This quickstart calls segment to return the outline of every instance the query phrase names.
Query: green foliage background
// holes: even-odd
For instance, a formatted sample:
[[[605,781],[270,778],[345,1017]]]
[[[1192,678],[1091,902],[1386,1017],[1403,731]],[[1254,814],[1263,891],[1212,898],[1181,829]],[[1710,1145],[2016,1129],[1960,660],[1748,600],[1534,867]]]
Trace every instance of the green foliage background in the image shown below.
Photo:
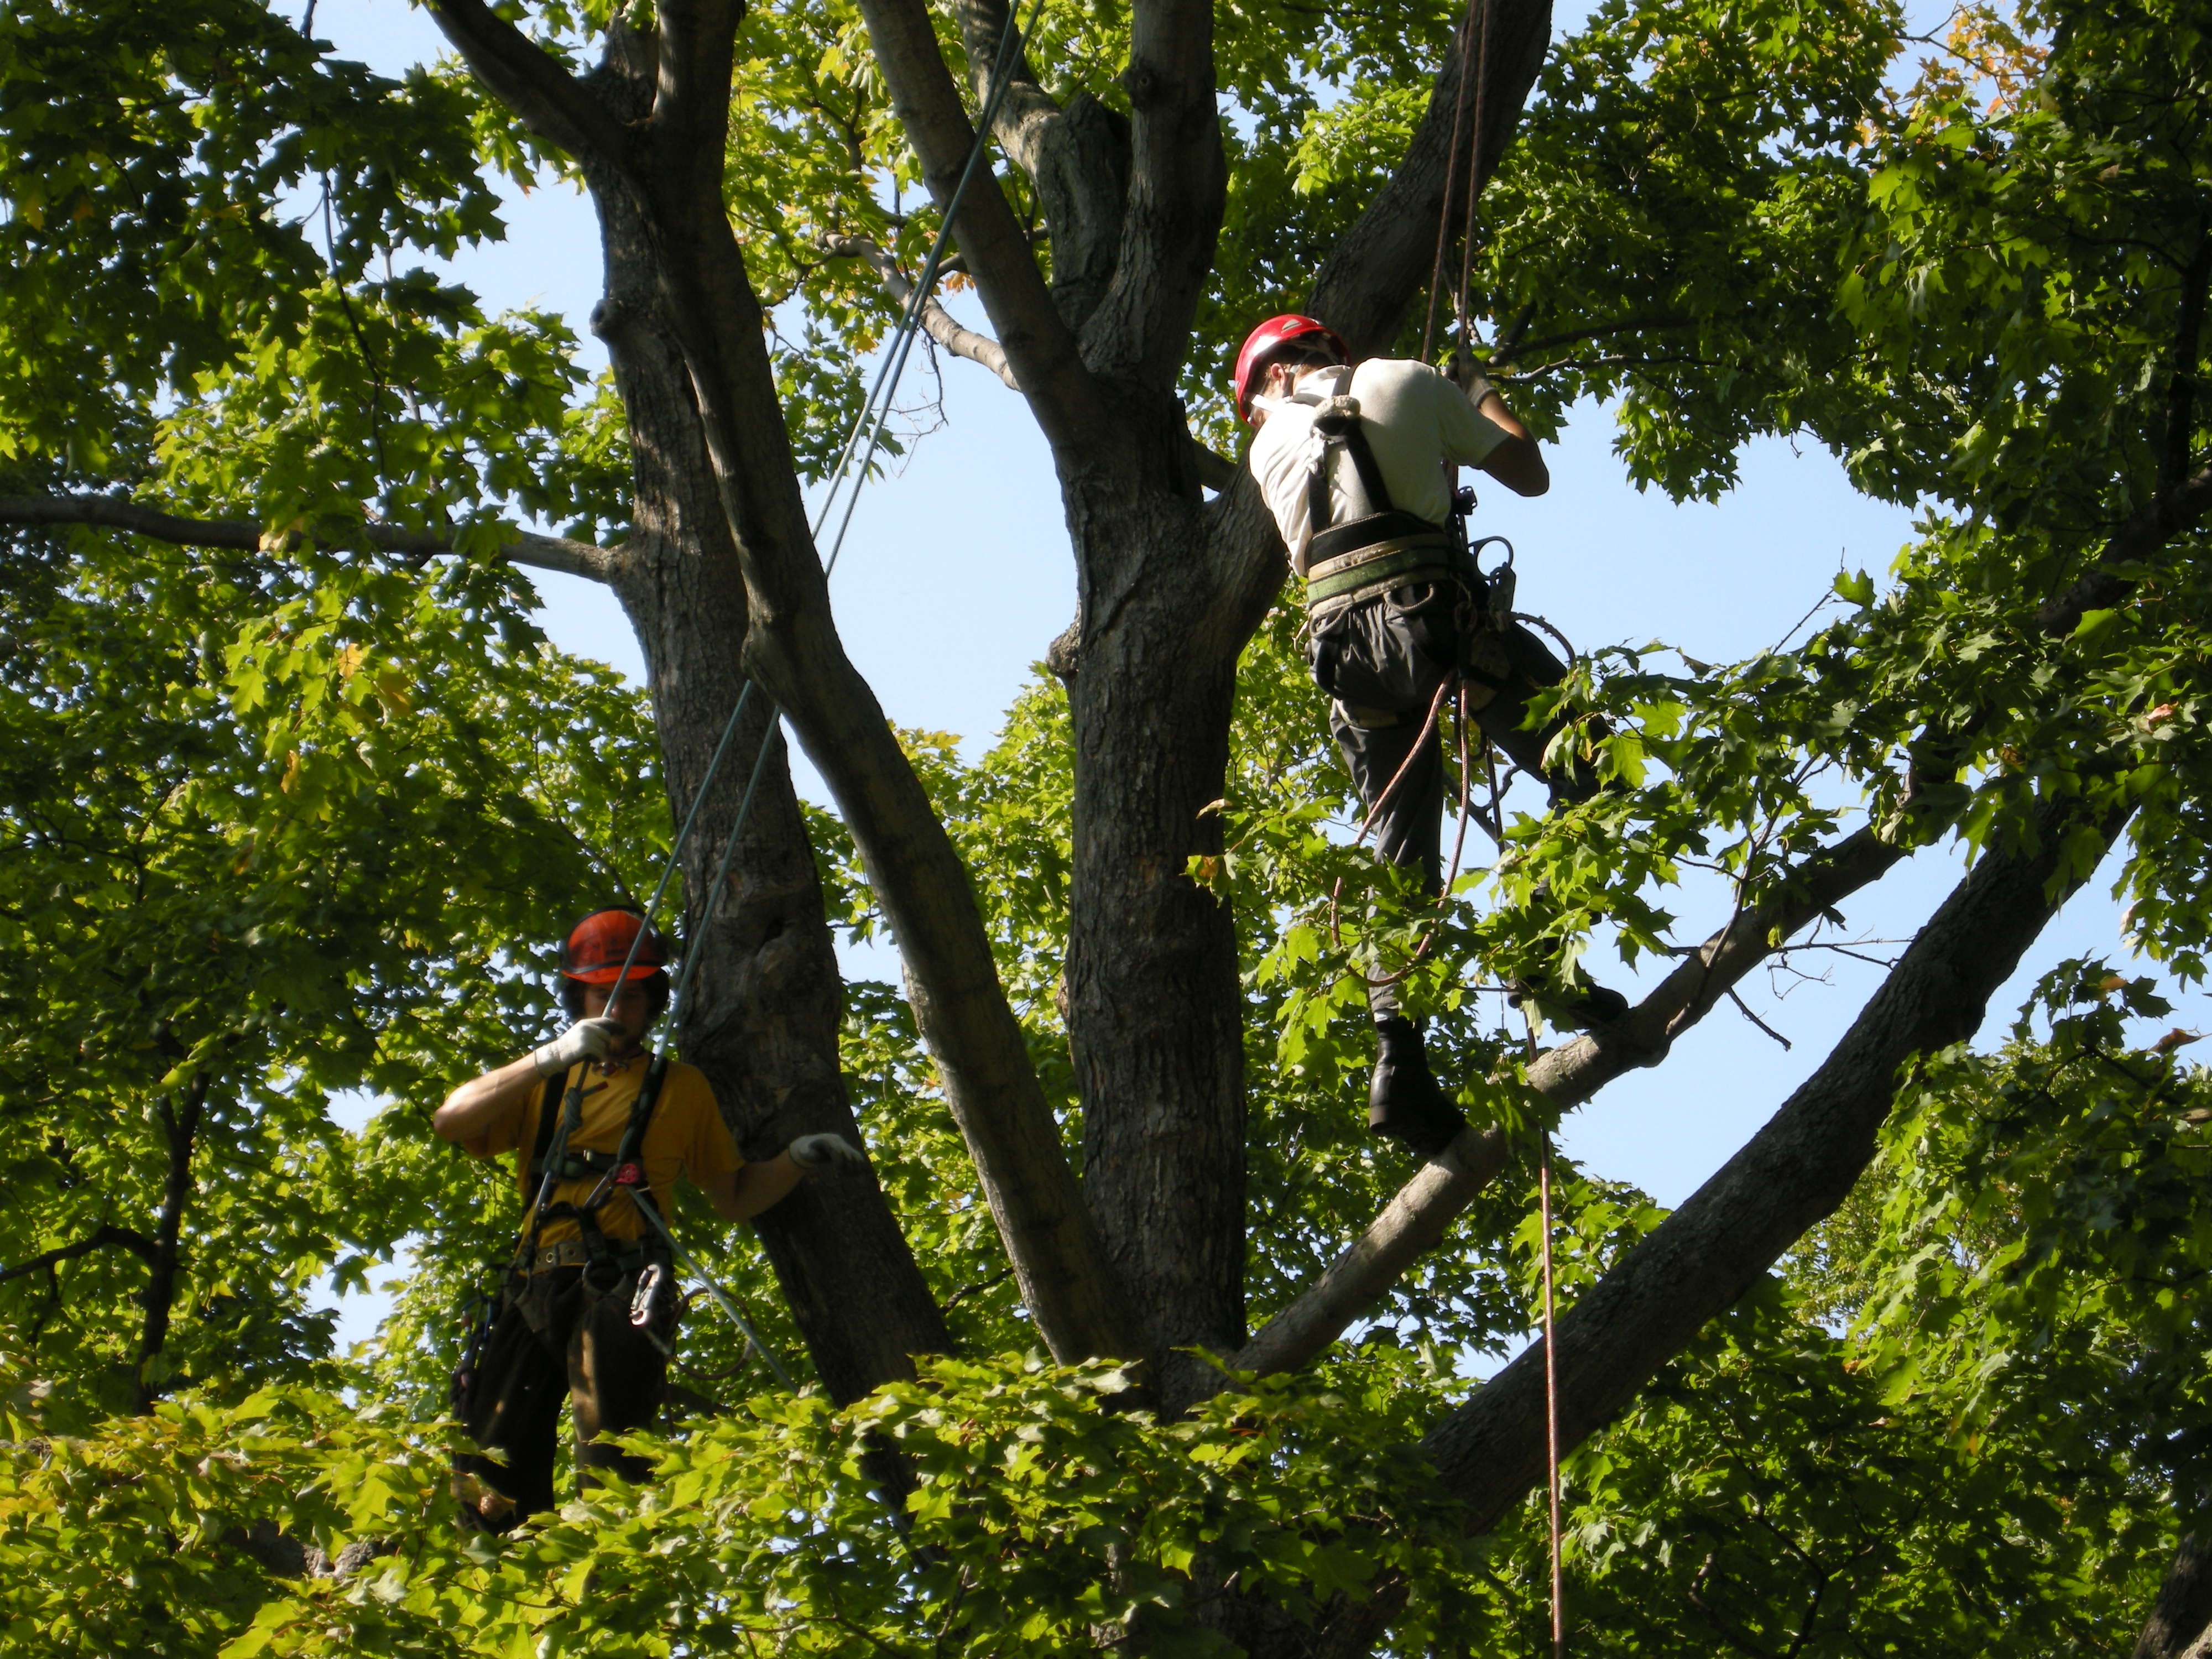
[[[10,533],[0,548],[0,1651],[37,1654],[1062,1652],[1128,1634],[1162,1651],[1223,1650],[1254,1600],[1298,1621],[1334,1597],[1403,1597],[1393,1650],[1451,1654],[1540,1645],[1545,1535],[1534,1505],[1466,1537],[1416,1443],[1532,1323],[1537,1241],[1524,1170],[1480,1200],[1376,1316],[1309,1376],[1242,1380],[1190,1419],[1157,1422],[1109,1369],[1050,1367],[1027,1329],[970,1166],[895,987],[848,987],[845,1058],[872,1151],[959,1352],[914,1382],[838,1409],[769,1389],[702,1309],[678,1377],[704,1412],[650,1443],[659,1473],[501,1543],[465,1542],[446,1516],[441,1417],[458,1303],[505,1243],[512,1183],[439,1144],[429,1109],[455,1083],[538,1039],[551,1020],[544,943],[561,919],[654,869],[670,836],[647,709],[608,672],[551,651],[527,622],[531,596],[489,554],[517,516],[612,541],[627,522],[620,410],[556,319],[485,313],[419,262],[499,234],[485,170],[545,163],[448,64],[403,82],[336,60],[262,8],[15,6],[0,21],[0,490],[109,492],[262,527],[251,554],[185,550],[94,531]],[[1227,795],[1230,851],[1193,876],[1236,908],[1246,957],[1255,1319],[1285,1304],[1389,1198],[1401,1170],[1356,1131],[1367,1056],[1359,973],[1404,970],[1469,1113],[1528,1143],[1524,1035],[1479,988],[1571,971],[1601,927],[1632,958],[1688,943],[1668,906],[1692,866],[1717,868],[1749,903],[1858,821],[1908,843],[2017,844],[2053,799],[2130,808],[2123,881],[2137,950],[2185,983],[2201,980],[2208,925],[2203,796],[2207,612],[2202,533],[2169,535],[2130,571],[2134,597],[2045,637],[2039,603],[2170,483],[2176,367],[2201,363],[2202,341],[2177,340],[2191,248],[2203,245],[2212,167],[2203,20],[2171,0],[1970,9],[1917,68],[1894,7],[1609,0],[1555,52],[1483,210],[1477,301],[1493,368],[1541,432],[1580,398],[1613,399],[1630,475],[1677,500],[1726,489],[1747,437],[1786,433],[1831,447],[1867,491],[1921,514],[1886,579],[1846,573],[1824,626],[1788,649],[1708,666],[1658,645],[1579,663],[1554,705],[1615,785],[1568,813],[1501,811],[1442,906],[1347,844],[1348,787],[1279,611],[1243,662]],[[2208,1089],[2140,977],[2074,962],[2049,978],[1995,1052],[1923,1055],[1904,1079],[1878,1161],[1848,1204],[1566,1468],[1577,1651],[2017,1654],[2074,1652],[2138,1621],[2205,1492]],[[876,239],[910,268],[934,230],[854,9],[837,3],[767,6],[745,23],[731,210],[781,331],[775,345],[801,469],[820,469],[858,402],[857,356],[891,314],[862,267],[820,253],[824,232]],[[1183,394],[1218,445],[1224,357],[1254,312],[1283,308],[1402,149],[1456,9],[1222,9],[1217,20],[1232,171],[1224,239]],[[908,748],[973,871],[1005,979],[1073,1155],[1081,1146],[1057,991],[1062,978],[1073,761],[1065,700],[1042,672],[973,764],[949,736],[908,733]],[[1561,1294],[1570,1301],[1662,1218],[1644,1194],[1568,1170],[1559,1195]],[[1125,109],[1126,12],[1052,6],[1033,50],[1055,94]],[[192,1100],[204,1112],[176,1246],[175,1315],[156,1352],[143,1351],[148,1252],[173,1126]],[[407,1265],[396,1313],[368,1350],[335,1353],[318,1282]],[[834,922],[864,938],[880,918],[835,818],[811,820]],[[887,1437],[913,1457],[920,1483],[894,1525],[859,1457]],[[365,522],[455,537],[457,556],[416,562],[354,551]],[[605,9],[542,8],[544,38],[580,58]],[[726,1275],[771,1281],[749,1237],[729,1240]],[[798,1352],[773,1297],[749,1304],[775,1344]],[[335,1097],[381,1103],[357,1135],[332,1118]],[[2202,404],[2182,425],[2185,459],[2207,447]]]

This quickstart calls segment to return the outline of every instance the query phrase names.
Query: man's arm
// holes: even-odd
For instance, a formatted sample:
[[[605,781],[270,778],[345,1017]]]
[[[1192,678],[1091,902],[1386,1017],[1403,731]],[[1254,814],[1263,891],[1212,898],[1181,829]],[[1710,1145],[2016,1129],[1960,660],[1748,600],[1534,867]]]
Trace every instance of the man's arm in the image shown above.
[[[1548,471],[1537,442],[1511,414],[1494,389],[1486,389],[1486,395],[1476,406],[1477,411],[1508,434],[1481,464],[1482,469],[1517,494],[1533,498],[1547,493],[1550,483]]]
[[[805,1172],[794,1163],[787,1151],[763,1162],[748,1163],[740,1169],[708,1180],[702,1188],[718,1214],[728,1221],[748,1220],[773,1206],[793,1190],[804,1177]]]
[[[433,1115],[434,1131],[448,1140],[466,1141],[481,1139],[509,1111],[526,1100],[539,1079],[567,1072],[581,1060],[605,1057],[615,1042],[627,1033],[617,1019],[598,1017],[578,1021],[559,1037],[516,1061],[465,1083],[453,1091]]]
[[[459,1086],[434,1115],[432,1126],[437,1135],[459,1143],[481,1139],[529,1097],[540,1080],[534,1055],[529,1055]]]
[[[1547,493],[1551,479],[1539,445],[1514,416],[1469,355],[1455,351],[1452,356],[1448,379],[1462,389],[1472,409],[1504,435],[1478,464],[1481,469],[1520,495],[1534,497]]]
[[[727,1220],[746,1220],[763,1212],[787,1195],[805,1176],[834,1165],[866,1169],[866,1155],[842,1137],[828,1133],[800,1136],[777,1157],[708,1180],[701,1185],[719,1214]]]

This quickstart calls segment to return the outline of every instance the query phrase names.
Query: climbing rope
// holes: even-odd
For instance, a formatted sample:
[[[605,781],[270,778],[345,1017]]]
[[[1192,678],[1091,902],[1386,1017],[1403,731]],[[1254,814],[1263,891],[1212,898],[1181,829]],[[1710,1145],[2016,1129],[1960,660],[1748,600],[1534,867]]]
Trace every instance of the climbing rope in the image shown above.
[[[1539,1178],[1547,1422],[1547,1457],[1550,1585],[1553,1644],[1555,1659],[1564,1659],[1565,1630],[1562,1555],[1560,1445],[1557,1364],[1552,1198],[1552,1141],[1548,1129],[1542,1133],[1540,1146]]]
[[[1538,1183],[1547,1443],[1547,1510],[1552,1636],[1553,1659],[1564,1659],[1565,1646],[1561,1515],[1560,1441],[1556,1338],[1553,1196],[1553,1142],[1548,1126],[1539,1130]],[[1528,1057],[1532,1064],[1538,1054],[1534,1008],[1523,1004]]]
[[[1456,193],[1471,79],[1474,95],[1474,131],[1468,153],[1465,247],[1454,314],[1461,325],[1462,346],[1471,343],[1468,301],[1474,234],[1474,208],[1479,191],[1488,76],[1490,0],[1470,0],[1461,33],[1462,65],[1454,119],[1422,343],[1421,361],[1431,361],[1438,305],[1443,289],[1452,210]]]
[[[1473,351],[1474,331],[1469,300],[1475,232],[1475,208],[1480,188],[1489,73],[1492,0],[1470,0],[1461,33],[1462,64],[1422,343],[1421,361],[1431,362],[1468,105],[1472,81],[1474,135],[1465,148],[1467,161],[1462,261],[1453,307],[1462,350]],[[1551,1134],[1546,1128],[1540,1139],[1538,1169],[1547,1431],[1547,1507],[1552,1640],[1554,1659],[1564,1659],[1565,1645],[1562,1552],[1560,1457],[1553,1241]],[[1455,879],[1469,807],[1466,694],[1462,683],[1457,709],[1462,794],[1453,862]],[[1571,669],[1579,659],[1570,641],[1543,617],[1511,610],[1510,586],[1502,607],[1510,621],[1532,623],[1552,635],[1567,653]],[[1489,759],[1491,832],[1502,845],[1502,793],[1493,755]],[[1527,1012],[1529,1060],[1535,1058],[1536,1041],[1533,1012]],[[1427,950],[1433,927],[1415,950],[1414,962]],[[1411,971],[1411,963],[1383,982],[1390,982]],[[1438,709],[1433,702],[1427,720],[1433,726]],[[1419,742],[1426,743],[1430,732],[1425,726]]]
[[[1033,0],[1027,28],[1021,28],[1018,0],[1010,6],[987,96],[978,118],[974,142],[921,273],[904,307],[873,385],[832,469],[830,485],[809,532],[817,543],[842,493],[843,511],[823,568],[825,582],[836,567],[861,489],[868,478],[921,320],[940,271],[959,208],[988,152],[995,118],[1011,81],[1011,69],[1040,17],[1044,0]],[[732,743],[757,684],[750,678],[744,683],[642,913],[644,920],[612,984],[624,985]],[[700,913],[702,921],[712,915],[730,870],[783,714],[781,703],[771,703],[766,732]],[[516,1265],[532,1231],[529,1221],[549,1206],[571,1133],[581,1125],[581,1087],[568,1089],[539,1189],[518,1240]],[[650,1203],[638,1202],[682,1265],[686,1265],[787,1389],[791,1377],[726,1295],[695,1267]],[[669,1006],[653,1049],[652,1064],[664,1065],[690,981],[690,957],[684,958],[672,979]]]

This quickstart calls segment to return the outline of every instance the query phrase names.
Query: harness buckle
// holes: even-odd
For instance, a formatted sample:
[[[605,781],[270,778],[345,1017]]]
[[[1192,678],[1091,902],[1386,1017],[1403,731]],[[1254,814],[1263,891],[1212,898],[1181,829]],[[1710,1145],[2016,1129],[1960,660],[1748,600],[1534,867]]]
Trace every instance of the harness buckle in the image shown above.
[[[623,1164],[614,1171],[611,1176],[612,1184],[618,1187],[633,1188],[646,1186],[645,1173],[638,1162],[634,1160]]]

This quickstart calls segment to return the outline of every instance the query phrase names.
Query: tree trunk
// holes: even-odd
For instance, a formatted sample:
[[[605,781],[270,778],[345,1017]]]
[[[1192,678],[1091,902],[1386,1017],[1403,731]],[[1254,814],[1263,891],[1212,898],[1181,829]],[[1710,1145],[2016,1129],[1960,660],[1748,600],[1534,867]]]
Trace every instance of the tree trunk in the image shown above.
[[[161,1391],[149,1370],[164,1349],[172,1319],[179,1264],[182,1221],[191,1194],[191,1166],[210,1079],[204,1071],[194,1074],[180,1108],[166,1098],[155,1103],[167,1142],[167,1159],[162,1200],[148,1260],[149,1279],[142,1297],[142,1333],[134,1365],[134,1414],[147,1414]]]
[[[2212,1552],[2194,1530],[2182,1538],[2152,1612],[2133,1650],[2134,1659],[2206,1659],[2212,1652]]]
[[[756,689],[684,856],[689,963],[679,1030],[685,1056],[705,1072],[744,1155],[771,1157],[799,1133],[829,1131],[860,1139],[841,1075],[838,1045],[842,989],[811,848],[767,693]],[[595,167],[589,177],[601,221],[607,292],[592,322],[609,348],[631,434],[635,494],[630,549],[612,583],[642,645],[677,821],[693,801],[744,679],[741,665],[748,620],[745,588],[708,461],[683,357],[665,323],[649,245],[628,189]],[[913,1374],[912,1356],[949,1347],[945,1327],[881,1190],[869,1173],[837,1171],[811,1179],[755,1222],[821,1377],[840,1401]],[[710,916],[702,908],[763,741],[774,742],[733,859],[731,878]],[[609,101],[650,95],[608,69],[595,78]]]
[[[1237,657],[1235,642],[1194,649],[1192,620],[1206,614],[1212,581],[1194,478],[1184,495],[1124,489],[1103,478],[1070,483],[1071,521],[1079,553],[1080,619],[1069,684],[1076,753],[1067,1009],[1077,1085],[1084,1103],[1085,1193],[1115,1264],[1150,1322],[1164,1410],[1178,1410],[1217,1390],[1219,1373],[1186,1348],[1234,1354],[1244,1342],[1245,1168],[1242,997],[1233,915],[1187,874],[1190,856],[1221,851],[1220,819],[1201,811],[1224,793]],[[1177,408],[1160,435],[1180,439],[1183,420]]]

